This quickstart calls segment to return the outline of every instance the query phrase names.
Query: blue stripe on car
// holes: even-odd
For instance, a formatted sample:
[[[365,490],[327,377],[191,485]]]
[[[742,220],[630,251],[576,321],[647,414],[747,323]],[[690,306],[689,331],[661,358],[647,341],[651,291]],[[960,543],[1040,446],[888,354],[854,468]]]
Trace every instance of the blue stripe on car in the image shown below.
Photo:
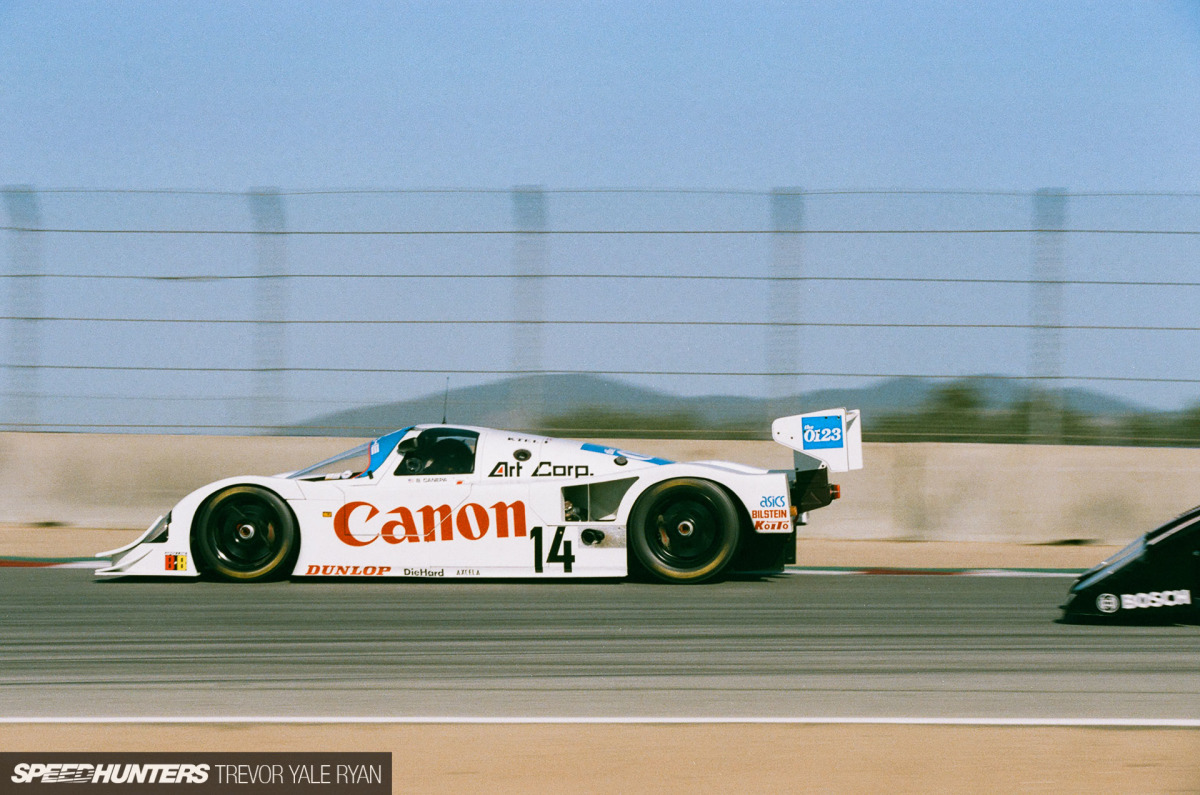
[[[675,463],[671,460],[643,455],[611,447],[607,447],[590,443],[585,443],[580,447],[584,451],[603,454],[615,457],[621,456],[629,460],[659,465],[663,465]]]
[[[373,472],[381,466],[407,432],[415,426],[394,431],[379,438],[370,444],[370,461],[367,472]]]

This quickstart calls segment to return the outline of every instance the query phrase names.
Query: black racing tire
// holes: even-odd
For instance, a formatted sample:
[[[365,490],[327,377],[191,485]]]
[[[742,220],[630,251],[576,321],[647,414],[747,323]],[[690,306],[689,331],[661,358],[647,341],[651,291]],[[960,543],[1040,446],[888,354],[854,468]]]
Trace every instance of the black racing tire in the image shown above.
[[[192,543],[201,571],[230,581],[259,581],[285,577],[299,550],[299,535],[295,518],[286,502],[273,492],[259,487],[246,485],[224,489],[207,500],[198,512],[193,526]]]
[[[731,562],[738,550],[741,523],[735,502],[727,492],[711,481],[692,478],[678,478],[656,484],[645,491],[638,499],[631,513],[628,531],[629,545],[637,562],[656,579],[673,583],[698,583],[715,577]]]

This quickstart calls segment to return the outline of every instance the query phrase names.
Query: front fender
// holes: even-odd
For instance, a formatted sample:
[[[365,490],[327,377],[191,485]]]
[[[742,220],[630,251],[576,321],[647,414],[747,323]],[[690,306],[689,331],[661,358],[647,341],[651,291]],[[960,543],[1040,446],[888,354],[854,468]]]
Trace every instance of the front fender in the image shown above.
[[[213,495],[230,486],[251,485],[273,491],[288,503],[304,500],[305,494],[297,481],[285,478],[256,476],[243,476],[223,479],[198,488],[181,499],[166,516],[159,518],[133,543],[117,549],[97,554],[97,558],[111,559],[110,565],[95,571],[97,577],[140,576],[171,577],[196,577],[200,574],[195,562],[191,542],[191,534],[195,516],[202,504]],[[166,533],[156,532],[160,521],[169,517]]]

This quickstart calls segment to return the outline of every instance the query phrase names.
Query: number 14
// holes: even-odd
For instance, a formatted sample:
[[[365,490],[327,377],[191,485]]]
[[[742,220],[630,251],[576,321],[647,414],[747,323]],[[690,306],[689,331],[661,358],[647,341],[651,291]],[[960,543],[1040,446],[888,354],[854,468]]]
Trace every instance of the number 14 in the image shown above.
[[[572,544],[570,540],[564,541],[565,527],[557,527],[551,543],[549,554],[545,559],[545,563],[562,563],[564,573],[571,573],[575,557],[572,553]],[[530,535],[534,543],[534,565],[536,573],[543,573],[543,527],[537,526],[530,529]]]

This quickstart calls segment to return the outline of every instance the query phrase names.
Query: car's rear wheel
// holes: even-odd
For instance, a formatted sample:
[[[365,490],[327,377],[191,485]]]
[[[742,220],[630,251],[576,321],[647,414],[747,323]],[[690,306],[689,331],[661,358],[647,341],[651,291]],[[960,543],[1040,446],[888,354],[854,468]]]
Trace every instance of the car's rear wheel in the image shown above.
[[[298,535],[295,520],[289,507],[276,493],[254,486],[237,486],[221,491],[207,501],[198,513],[193,532],[193,546],[203,571],[228,580],[245,581],[263,580],[284,576],[298,549]]]
[[[719,574],[733,558],[738,548],[740,521],[733,499],[720,487],[709,481],[690,478],[679,478],[656,484],[640,496],[630,516],[629,543],[637,562],[656,578],[670,582],[690,583],[701,582]]]

